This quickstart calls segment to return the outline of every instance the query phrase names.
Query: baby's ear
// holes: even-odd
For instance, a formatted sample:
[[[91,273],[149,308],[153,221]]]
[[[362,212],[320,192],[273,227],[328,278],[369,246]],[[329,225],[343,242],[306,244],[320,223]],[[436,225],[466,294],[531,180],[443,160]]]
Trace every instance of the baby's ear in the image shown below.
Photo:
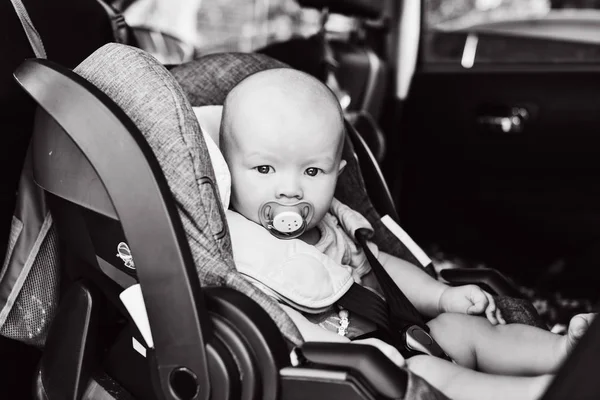
[[[346,160],[341,160],[340,163],[338,171],[338,176],[342,173],[345,168],[347,164]]]

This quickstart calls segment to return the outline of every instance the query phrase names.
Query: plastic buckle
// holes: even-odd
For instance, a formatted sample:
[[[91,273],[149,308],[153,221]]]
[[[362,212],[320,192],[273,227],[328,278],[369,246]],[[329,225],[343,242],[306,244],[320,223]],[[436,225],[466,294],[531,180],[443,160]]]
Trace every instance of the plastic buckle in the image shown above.
[[[453,361],[436,342],[429,333],[419,326],[415,325],[412,325],[404,330],[404,339],[405,345],[408,350],[433,356],[453,362]]]

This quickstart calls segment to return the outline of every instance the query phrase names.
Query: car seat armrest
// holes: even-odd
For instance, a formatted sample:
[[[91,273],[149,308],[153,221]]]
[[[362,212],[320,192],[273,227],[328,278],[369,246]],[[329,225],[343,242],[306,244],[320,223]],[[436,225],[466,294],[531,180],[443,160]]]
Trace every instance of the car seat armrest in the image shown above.
[[[370,386],[386,398],[396,399],[404,398],[408,381],[408,372],[398,367],[378,349],[373,346],[344,343],[318,342],[305,342],[300,349],[302,356],[309,362],[323,366],[336,367],[356,373]]]
[[[523,298],[522,294],[518,290],[516,285],[496,269],[486,268],[448,268],[440,271],[440,277],[453,286],[468,284],[476,284],[493,294],[517,298]]]

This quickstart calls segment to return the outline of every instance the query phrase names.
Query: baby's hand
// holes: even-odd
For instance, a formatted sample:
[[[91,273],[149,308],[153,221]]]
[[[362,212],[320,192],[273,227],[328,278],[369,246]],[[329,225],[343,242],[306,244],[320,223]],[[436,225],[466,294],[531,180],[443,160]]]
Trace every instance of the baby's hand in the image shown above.
[[[366,338],[368,339],[363,339],[352,341],[352,343],[357,344],[370,345],[376,347],[385,355],[395,364],[400,367],[404,367],[406,365],[406,361],[396,348],[378,339],[374,338]]]
[[[475,285],[464,285],[466,286],[448,287],[442,294],[439,301],[439,308],[440,312],[451,312],[468,314],[473,315],[485,314],[487,318],[493,325],[506,323],[495,303],[494,299],[490,294]]]

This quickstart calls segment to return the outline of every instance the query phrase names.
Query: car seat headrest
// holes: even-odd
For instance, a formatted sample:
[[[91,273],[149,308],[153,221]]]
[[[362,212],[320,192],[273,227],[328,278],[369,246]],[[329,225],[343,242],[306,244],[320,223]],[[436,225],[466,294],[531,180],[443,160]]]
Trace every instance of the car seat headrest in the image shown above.
[[[230,90],[246,77],[254,73],[268,69],[289,67],[288,65],[262,54],[238,53],[220,53],[208,55],[173,68],[170,71],[182,88],[192,106],[197,107],[208,105],[223,105],[225,99]]]
[[[209,136],[217,146],[220,146],[220,128],[223,105],[212,105],[210,106],[192,107],[197,119],[204,134]]]
[[[342,14],[347,16],[371,19],[378,19],[383,14],[385,5],[384,0],[298,0],[298,2],[301,6],[319,9],[327,9],[332,13]]]
[[[214,182],[214,176],[207,149],[196,118],[187,100],[166,69],[147,53],[127,46],[106,45],[95,52],[73,70],[110,97],[128,116],[143,135],[155,154],[176,201],[186,212],[179,212],[184,226],[198,226],[202,231],[192,233],[209,251],[210,255],[199,256],[197,260],[204,259],[200,266],[210,260],[209,264],[217,266],[219,271],[224,268],[235,269],[231,258],[229,238],[225,235],[219,236],[224,228],[220,220],[223,213],[209,204],[217,202],[213,189],[208,185],[199,184],[198,179],[205,176]],[[205,276],[212,281],[218,278]]]

